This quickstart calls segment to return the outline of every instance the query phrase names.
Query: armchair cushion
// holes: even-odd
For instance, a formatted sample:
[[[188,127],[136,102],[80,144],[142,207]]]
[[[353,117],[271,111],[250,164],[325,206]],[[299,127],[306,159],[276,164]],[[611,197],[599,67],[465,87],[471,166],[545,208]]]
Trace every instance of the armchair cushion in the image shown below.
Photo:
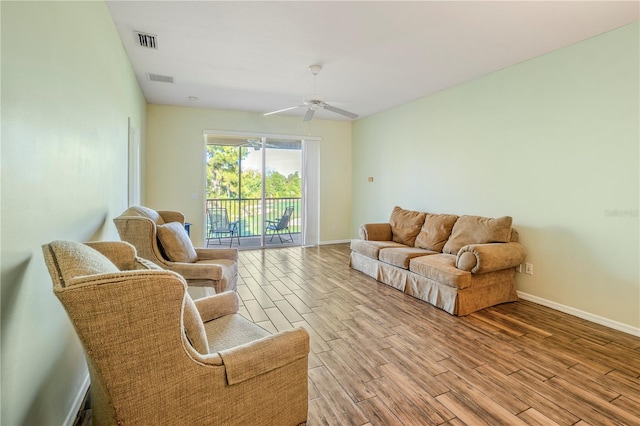
[[[204,323],[204,327],[209,345],[209,349],[210,353],[220,352],[237,346],[241,346],[248,343],[271,335],[269,332],[243,317],[242,315],[235,313],[234,314],[226,315]]]
[[[176,262],[193,263],[197,261],[198,257],[189,237],[184,228],[179,222],[171,222],[166,224],[158,225],[157,230],[158,238],[163,249],[169,260]]]
[[[410,246],[414,246],[414,244],[416,237],[419,233],[423,224],[424,224],[426,214],[422,212],[407,210],[397,206],[393,210],[389,222],[391,226],[392,234],[392,241]]]
[[[512,218],[508,216],[497,218],[489,218],[477,216],[461,216],[456,221],[450,237],[442,249],[443,253],[453,254],[457,254],[462,247],[472,244],[498,243],[505,243],[510,241],[511,233]]]

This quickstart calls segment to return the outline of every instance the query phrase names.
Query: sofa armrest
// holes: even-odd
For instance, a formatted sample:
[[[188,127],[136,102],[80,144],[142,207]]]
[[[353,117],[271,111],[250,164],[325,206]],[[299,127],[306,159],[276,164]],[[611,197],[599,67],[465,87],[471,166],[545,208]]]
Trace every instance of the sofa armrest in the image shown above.
[[[359,236],[362,240],[379,241],[392,241],[392,234],[391,225],[388,223],[372,223],[370,224],[364,224],[360,226],[359,231]]]
[[[228,385],[237,384],[257,376],[279,368],[308,356],[309,350],[309,335],[304,328],[299,327],[259,339],[255,341],[219,352],[225,366]]]
[[[239,305],[238,304],[238,300],[234,291],[228,291],[219,294],[194,300],[195,305],[199,312],[203,322],[207,322],[221,317],[227,315],[237,313]]]
[[[183,213],[176,211],[157,211],[157,212],[162,218],[166,223],[174,222],[178,222],[184,225],[185,221],[185,217]]]
[[[224,259],[238,261],[238,249],[229,249],[207,248],[195,248],[198,260],[209,260]]]
[[[526,250],[520,243],[514,242],[506,243],[473,244],[462,247],[459,251],[456,258],[456,267],[462,270],[469,271],[474,274],[478,274],[511,268],[515,267],[523,262],[526,256]]]

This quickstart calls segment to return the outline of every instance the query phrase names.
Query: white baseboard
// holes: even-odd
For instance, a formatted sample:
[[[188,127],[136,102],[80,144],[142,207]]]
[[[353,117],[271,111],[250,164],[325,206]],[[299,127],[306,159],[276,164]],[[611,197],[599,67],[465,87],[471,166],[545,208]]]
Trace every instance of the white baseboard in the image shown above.
[[[319,245],[326,245],[337,244],[350,243],[351,241],[351,239],[348,239],[344,240],[339,240],[325,241],[319,242]]]
[[[610,328],[630,334],[635,336],[640,337],[640,328],[631,326],[627,324],[622,323],[584,311],[564,305],[526,293],[518,291],[518,296],[522,299],[560,311]]]
[[[78,392],[74,400],[72,405],[71,410],[68,414],[63,424],[66,426],[73,426],[79,412],[82,407],[83,402],[90,385],[90,378],[89,374],[86,374],[81,386],[78,390]]]

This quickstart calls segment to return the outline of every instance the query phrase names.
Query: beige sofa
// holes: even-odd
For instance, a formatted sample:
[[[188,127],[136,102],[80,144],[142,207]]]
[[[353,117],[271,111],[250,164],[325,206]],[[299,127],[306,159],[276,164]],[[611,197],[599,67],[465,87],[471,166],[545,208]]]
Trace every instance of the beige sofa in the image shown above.
[[[413,211],[395,207],[388,223],[363,224],[359,230],[360,239],[351,240],[350,266],[370,276],[407,294],[427,302],[452,314],[462,316],[493,305],[518,300],[515,285],[515,268],[524,261],[526,253],[524,248],[518,241],[518,232],[511,227],[512,217],[489,218],[474,216],[461,216]]]

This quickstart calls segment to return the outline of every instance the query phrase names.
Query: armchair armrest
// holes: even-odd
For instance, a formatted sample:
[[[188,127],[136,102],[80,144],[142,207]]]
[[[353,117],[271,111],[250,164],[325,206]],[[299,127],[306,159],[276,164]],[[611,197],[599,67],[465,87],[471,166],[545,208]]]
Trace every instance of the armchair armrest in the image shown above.
[[[225,350],[219,352],[225,366],[228,385],[233,385],[284,366],[300,359],[307,357],[309,352],[309,335],[304,328],[299,327],[289,330],[254,341],[250,343]]]
[[[511,268],[515,267],[523,262],[526,256],[526,250],[520,243],[514,242],[506,243],[473,244],[462,247],[459,251],[456,258],[456,268],[464,270],[476,274]]]
[[[175,272],[183,276],[187,280],[220,280],[223,275],[223,270],[221,265],[213,263],[194,263],[172,262],[168,262],[166,268]]]
[[[237,261],[238,259],[238,249],[228,249],[206,248],[195,248],[198,260],[208,260],[225,259]]]
[[[207,322],[223,316],[236,313],[238,310],[238,300],[234,291],[228,291],[222,293],[207,297],[194,300],[195,305],[199,312],[203,322]]]
[[[88,242],[84,244],[94,249],[102,254],[110,260],[119,270],[128,270],[133,269],[136,261],[136,250],[134,246],[126,242],[118,241],[99,241],[95,242]]]
[[[168,223],[171,222],[178,222],[184,225],[185,221],[185,217],[183,213],[175,211],[157,211],[157,213],[161,216],[164,221]]]
[[[360,238],[364,240],[377,241],[392,241],[392,234],[391,225],[388,223],[372,223],[361,225],[359,229],[359,234]]]

